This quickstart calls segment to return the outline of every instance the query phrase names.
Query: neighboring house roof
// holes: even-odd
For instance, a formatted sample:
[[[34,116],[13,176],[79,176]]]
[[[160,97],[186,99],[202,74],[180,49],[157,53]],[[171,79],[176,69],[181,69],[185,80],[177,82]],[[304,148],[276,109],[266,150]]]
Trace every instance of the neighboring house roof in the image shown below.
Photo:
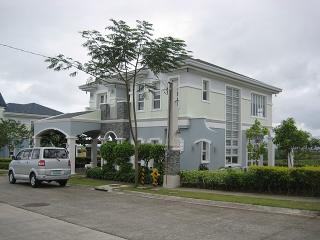
[[[3,98],[1,92],[0,95],[0,107],[6,107],[7,106],[5,100]]]
[[[25,104],[9,103],[6,105],[6,109],[5,112],[15,113],[24,114],[45,115],[43,116],[53,116],[57,115],[62,114],[62,112],[43,106],[39,104],[33,103]]]
[[[81,111],[83,112],[79,112],[69,113],[63,114],[56,116],[48,118],[48,120],[51,119],[49,120],[58,119],[67,119],[75,117],[88,113],[92,112],[94,111]]]

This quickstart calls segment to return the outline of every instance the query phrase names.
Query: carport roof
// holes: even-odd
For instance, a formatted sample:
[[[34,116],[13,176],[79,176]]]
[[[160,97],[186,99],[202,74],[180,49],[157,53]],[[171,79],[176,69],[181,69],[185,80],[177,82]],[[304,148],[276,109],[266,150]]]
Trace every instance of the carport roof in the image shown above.
[[[69,113],[63,114],[56,116],[50,118],[50,120],[59,119],[66,119],[75,117],[85,114],[92,112],[94,111],[81,111],[83,112],[79,112]]]

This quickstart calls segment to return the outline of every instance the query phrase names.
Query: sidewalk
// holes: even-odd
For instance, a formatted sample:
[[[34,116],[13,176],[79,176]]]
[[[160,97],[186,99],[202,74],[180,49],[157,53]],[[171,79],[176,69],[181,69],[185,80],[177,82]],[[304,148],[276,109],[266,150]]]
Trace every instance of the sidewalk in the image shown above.
[[[23,209],[14,207],[6,204],[0,203],[0,239],[18,239],[31,240],[36,239],[57,240],[55,239],[64,240],[85,240],[89,239],[110,240],[124,240],[124,239],[98,230],[92,229],[49,217]]]

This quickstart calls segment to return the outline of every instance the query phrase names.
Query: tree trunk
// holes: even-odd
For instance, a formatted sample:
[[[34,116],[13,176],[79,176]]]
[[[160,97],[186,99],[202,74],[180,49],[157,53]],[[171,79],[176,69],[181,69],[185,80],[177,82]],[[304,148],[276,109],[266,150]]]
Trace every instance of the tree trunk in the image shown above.
[[[292,148],[288,153],[288,167],[290,168],[294,167],[294,151]]]
[[[138,158],[138,145],[136,142],[135,147],[135,158],[134,162],[135,168],[135,187],[137,187],[139,182],[139,173]]]

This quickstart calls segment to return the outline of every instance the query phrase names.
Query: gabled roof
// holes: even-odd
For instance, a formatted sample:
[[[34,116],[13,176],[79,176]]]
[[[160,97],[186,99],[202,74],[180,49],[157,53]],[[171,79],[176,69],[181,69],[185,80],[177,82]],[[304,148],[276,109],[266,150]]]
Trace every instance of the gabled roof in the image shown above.
[[[46,116],[53,116],[57,115],[62,114],[62,112],[43,106],[39,104],[33,103],[26,104],[8,103],[6,107],[5,113],[6,112],[16,113],[25,114],[43,115]]]
[[[4,107],[5,108],[7,106],[5,101],[4,98],[3,99],[1,92],[0,95],[0,107]]]

